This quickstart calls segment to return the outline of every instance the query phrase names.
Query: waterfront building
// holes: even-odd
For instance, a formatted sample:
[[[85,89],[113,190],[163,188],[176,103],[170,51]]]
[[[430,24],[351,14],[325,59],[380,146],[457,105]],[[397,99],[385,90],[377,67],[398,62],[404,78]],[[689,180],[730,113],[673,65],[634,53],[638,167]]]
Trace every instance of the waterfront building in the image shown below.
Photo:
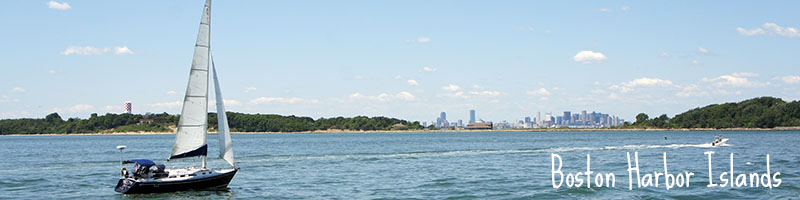
[[[493,124],[490,122],[475,122],[477,123],[472,123],[467,125],[464,129],[473,130],[487,129],[491,129],[493,128]]]

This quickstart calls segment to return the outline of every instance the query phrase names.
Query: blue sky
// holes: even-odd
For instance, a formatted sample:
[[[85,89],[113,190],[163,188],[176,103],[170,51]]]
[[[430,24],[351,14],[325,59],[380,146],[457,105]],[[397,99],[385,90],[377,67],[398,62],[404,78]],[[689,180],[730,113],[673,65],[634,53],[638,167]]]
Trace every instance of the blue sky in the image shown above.
[[[518,120],[537,113],[589,110],[612,114],[630,120],[638,113],[675,115],[689,109],[715,103],[733,102],[760,96],[775,96],[788,101],[800,99],[800,11],[800,3],[793,1],[756,2],[752,1],[342,1],[215,1],[212,7],[212,47],[228,111],[323,117],[363,115],[393,117],[431,122],[444,110],[450,120],[468,119],[468,109],[476,109],[479,118],[495,121]],[[58,111],[62,116],[87,118],[91,113],[120,113],[124,101],[133,101],[134,113],[155,112],[179,113],[190,64],[203,1],[100,1],[63,0],[59,1],[8,1],[0,8],[2,48],[0,62],[0,119],[43,116]]]

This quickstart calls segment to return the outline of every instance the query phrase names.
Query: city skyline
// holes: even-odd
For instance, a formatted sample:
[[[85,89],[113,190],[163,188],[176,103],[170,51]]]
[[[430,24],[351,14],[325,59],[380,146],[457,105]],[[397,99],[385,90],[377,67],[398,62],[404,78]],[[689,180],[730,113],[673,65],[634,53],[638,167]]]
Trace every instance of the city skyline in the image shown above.
[[[518,1],[496,2],[475,1],[335,2],[322,1],[302,2],[245,1],[236,3],[216,2],[214,6],[213,50],[228,111],[306,116],[314,118],[344,116],[383,116],[426,122],[441,111],[468,122],[469,110],[476,109],[483,120],[515,122],[540,112],[556,116],[568,111],[597,110],[631,120],[639,113],[673,116],[693,108],[771,95],[789,101],[800,100],[800,67],[794,57],[800,44],[798,1],[724,3],[717,1],[684,3],[623,1],[615,2],[540,2]],[[19,118],[40,118],[55,111],[64,117],[88,118],[91,113],[123,113],[123,102],[132,101],[133,113],[179,113],[197,28],[199,3],[147,1],[128,2],[61,0],[57,1],[10,1],[0,8],[0,17],[11,18],[0,22],[7,30],[0,34],[5,40],[0,65],[4,71],[0,85],[0,119]]]
[[[562,116],[554,115],[549,112],[545,112],[545,117],[541,117],[541,112],[537,112],[536,117],[525,116],[523,120],[513,121],[503,120],[499,121],[485,120],[478,118],[476,122],[476,109],[470,109],[468,118],[470,119],[467,124],[462,123],[462,119],[458,118],[452,121],[448,121],[446,112],[441,112],[435,120],[431,121],[431,125],[440,128],[462,128],[469,124],[480,122],[485,122],[494,123],[495,128],[559,128],[563,127],[576,128],[599,128],[621,126],[628,122],[633,123],[617,116],[594,111],[590,113],[585,110],[575,114],[571,114],[571,111],[564,111]],[[423,126],[427,126],[427,121],[421,121]]]

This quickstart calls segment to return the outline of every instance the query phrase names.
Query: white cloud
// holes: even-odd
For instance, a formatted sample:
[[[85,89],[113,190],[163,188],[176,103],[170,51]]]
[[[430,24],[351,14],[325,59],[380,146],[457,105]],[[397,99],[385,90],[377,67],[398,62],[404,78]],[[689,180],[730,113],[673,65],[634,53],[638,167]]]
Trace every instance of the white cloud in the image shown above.
[[[412,86],[419,86],[419,83],[415,80],[407,80],[407,83]]]
[[[700,47],[699,46],[698,50],[700,53],[705,54],[709,54],[709,51],[707,49]]]
[[[622,6],[621,9],[622,11],[626,11],[630,10],[630,6]]]
[[[134,54],[127,46],[123,46],[121,47],[114,47],[114,54],[118,55],[129,54]]]
[[[595,94],[603,94],[607,93],[605,90],[601,89],[593,89],[595,90],[591,90],[590,93]]]
[[[760,74],[745,72],[738,72],[731,74],[732,76],[743,77],[758,77],[759,75]]]
[[[153,107],[166,108],[173,108],[178,107],[182,105],[182,102],[180,101],[176,101],[172,102],[165,102],[150,104],[147,105]]]
[[[612,93],[608,95],[607,98],[612,99],[620,99],[619,95],[615,93]]]
[[[267,104],[275,102],[280,103],[291,103],[289,104],[296,103],[306,101],[305,99],[294,97],[287,98],[281,97],[261,97],[251,100],[252,105],[253,104]]]
[[[8,96],[2,96],[2,98],[0,98],[0,103],[10,102],[12,101],[11,98],[10,100]]]
[[[527,91],[527,94],[537,96],[549,96],[552,94],[549,91],[544,88],[541,88],[537,90],[533,90]]]
[[[423,67],[423,71],[430,72],[435,72],[436,70],[435,68],[427,67]]]
[[[766,23],[762,26],[766,29],[778,35],[786,37],[796,37],[800,36],[800,33],[799,33],[797,28],[789,27],[782,27],[774,23]]]
[[[461,90],[462,88],[460,86],[452,84],[447,85],[442,87],[443,90],[454,91]]]
[[[74,112],[82,112],[89,111],[94,109],[94,106],[86,104],[78,104],[69,108],[69,111]]]
[[[577,53],[573,58],[574,61],[583,63],[584,64],[599,63],[605,60],[607,60],[607,57],[603,54],[599,52],[588,51],[584,50]]]
[[[745,29],[741,27],[738,27],[736,30],[741,34],[747,36],[751,36],[764,34],[766,33],[763,29],[759,28],[751,29]]]
[[[226,107],[227,106],[236,106],[241,105],[241,102],[237,100],[222,99]],[[211,105],[216,105],[216,100],[209,100],[208,104]]]
[[[662,57],[670,57],[670,54],[666,52],[663,52],[659,55]]]
[[[672,81],[655,78],[640,78],[629,82],[625,85],[632,87],[639,86],[645,86],[660,85],[669,86],[673,85]]]
[[[24,88],[20,87],[15,87],[10,90],[13,92],[26,92],[26,90]]]
[[[676,96],[682,97],[699,96],[708,96],[708,92],[705,92],[707,91],[701,89],[698,85],[694,84],[691,84],[683,88],[681,92],[676,93]]]
[[[60,2],[54,1],[49,1],[47,4],[49,8],[59,10],[67,10],[71,8],[71,7],[68,3],[64,2],[58,3]]]
[[[738,91],[730,91],[722,89],[719,89],[712,92],[717,95],[741,95],[742,93],[743,92],[736,90]]]
[[[354,93],[350,95],[349,98],[356,99],[358,99],[366,97],[366,96],[363,95],[359,93]]]
[[[109,51],[109,48],[98,48],[90,46],[81,47],[79,46],[69,46],[67,49],[61,52],[62,55],[69,55],[73,54],[82,55],[100,55],[104,54]]]
[[[437,95],[438,96],[452,97],[465,98],[465,99],[471,97],[467,95],[462,91],[458,91],[453,93],[448,93]]]
[[[365,78],[363,76],[359,75],[355,75],[353,78],[356,80],[362,80]]]
[[[632,91],[637,87],[652,87],[656,86],[667,87],[678,87],[671,82],[673,81],[656,78],[652,78],[642,77],[644,78],[640,78],[627,82],[623,82],[623,83],[610,86],[609,89],[619,90],[620,92],[625,93]]]
[[[383,102],[388,101],[394,100],[396,99],[406,101],[412,101],[416,100],[416,97],[412,94],[408,92],[404,91],[403,91],[393,95],[385,93],[382,93],[375,96],[368,96],[358,93],[354,93],[349,96],[350,99],[357,100],[361,100],[363,99]]]
[[[748,77],[755,77],[759,74],[749,73],[734,73],[729,75],[724,75],[714,78],[704,78],[701,80],[708,82],[713,82],[714,85],[718,87],[759,87],[769,85],[769,83],[763,83],[749,80]]]
[[[741,34],[747,36],[763,35],[764,34],[777,35],[785,37],[796,37],[800,36],[800,32],[798,28],[790,27],[783,27],[774,23],[767,22],[763,24],[761,28],[746,29],[739,26],[736,30]]]
[[[781,77],[777,77],[775,78],[783,81],[783,82],[791,84],[795,84],[800,83],[800,76],[783,76]]]
[[[691,64],[695,65],[699,65],[701,63],[697,60],[692,60]]]
[[[106,112],[121,111],[125,109],[121,106],[106,105],[104,108],[104,109]]]
[[[50,74],[54,74],[58,72],[55,70],[48,70],[49,75]]]
[[[171,95],[176,94],[176,91],[172,90],[166,92],[167,95]]]
[[[408,92],[404,91],[401,92],[395,95],[396,98],[407,101],[412,101],[416,99],[416,97],[412,94]]]
[[[427,43],[432,41],[431,38],[427,37],[418,37],[417,39],[411,40],[406,40],[406,42],[411,43]]]
[[[249,87],[245,88],[244,92],[247,93],[254,91],[258,90],[257,89],[256,87]]]
[[[63,55],[70,55],[74,54],[79,55],[85,55],[89,56],[94,55],[104,55],[112,51],[110,48],[101,48],[90,46],[68,46],[67,49],[60,52]],[[116,55],[134,54],[127,46],[122,46],[120,47],[114,47],[113,53]]]
[[[479,96],[485,96],[494,97],[498,96],[502,94],[502,92],[498,91],[472,91],[468,94]]]
[[[609,12],[612,10],[608,8],[599,8],[601,9],[597,9],[601,12]]]
[[[236,100],[230,100],[224,99],[223,101],[225,105],[232,105],[234,106],[241,105],[241,102],[240,102]]]

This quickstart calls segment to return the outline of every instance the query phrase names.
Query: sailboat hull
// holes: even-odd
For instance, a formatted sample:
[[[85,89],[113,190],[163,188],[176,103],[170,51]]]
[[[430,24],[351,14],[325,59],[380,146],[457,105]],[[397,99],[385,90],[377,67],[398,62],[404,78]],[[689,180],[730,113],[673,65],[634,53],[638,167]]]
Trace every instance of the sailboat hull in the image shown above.
[[[155,180],[124,178],[119,180],[115,190],[117,192],[125,194],[150,193],[159,193],[201,189],[216,188],[226,188],[234,176],[238,172],[238,168],[227,172],[210,174],[205,176],[193,178],[176,180]]]

